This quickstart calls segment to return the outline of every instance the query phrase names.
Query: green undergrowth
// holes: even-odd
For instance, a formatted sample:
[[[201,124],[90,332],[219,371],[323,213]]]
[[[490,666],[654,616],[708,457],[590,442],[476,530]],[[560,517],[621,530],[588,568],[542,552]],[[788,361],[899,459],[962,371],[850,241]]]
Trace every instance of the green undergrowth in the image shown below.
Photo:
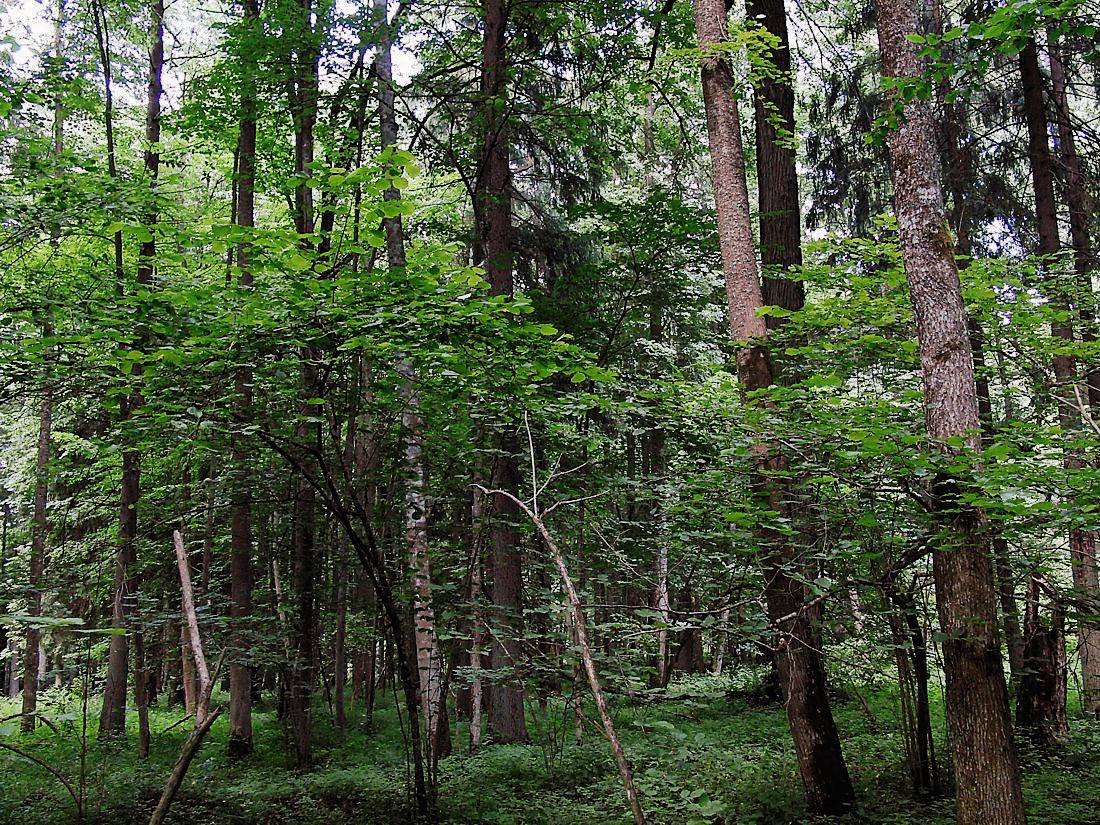
[[[808,822],[783,710],[748,685],[706,676],[677,682],[665,698],[618,698],[615,715],[653,825],[718,825]],[[316,707],[315,771],[298,774],[288,763],[284,729],[270,707],[259,707],[254,716],[256,753],[238,764],[225,757],[226,723],[219,721],[189,772],[169,820],[178,825],[386,825],[411,821],[401,723],[391,703],[376,710],[373,727],[353,711],[346,737],[336,735],[326,705]],[[454,725],[455,754],[440,765],[438,805],[441,822],[498,825],[611,825],[630,821],[609,749],[597,730],[589,725],[580,744],[575,744],[573,715],[564,701],[529,709],[533,744],[487,747],[468,755],[465,723]],[[817,822],[939,825],[953,822],[951,800],[917,803],[908,791],[895,695],[885,688],[850,686],[832,697],[859,803],[849,815]],[[97,825],[145,823],[188,730],[178,707],[158,707],[151,712],[154,736],[149,760],[136,757],[136,719],[131,719],[130,740],[125,745],[89,743],[86,775],[89,821]],[[1021,749],[1031,825],[1087,825],[1100,822],[1100,725],[1074,719],[1072,741],[1058,754]],[[11,752],[0,750],[0,823],[58,825],[75,821],[73,804],[60,784],[40,767]],[[79,704],[59,694],[49,694],[45,711],[57,727],[20,735],[12,721],[0,724],[0,740],[32,753],[76,782],[81,749]],[[941,758],[945,756],[941,704],[933,708]],[[16,712],[15,703],[0,699],[0,718]],[[94,733],[97,708],[91,707],[88,729]]]

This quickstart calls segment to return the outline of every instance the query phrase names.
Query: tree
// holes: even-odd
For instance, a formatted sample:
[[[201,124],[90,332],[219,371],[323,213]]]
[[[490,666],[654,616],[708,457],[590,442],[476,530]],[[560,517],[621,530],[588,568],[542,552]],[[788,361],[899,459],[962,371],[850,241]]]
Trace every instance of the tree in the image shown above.
[[[512,203],[509,138],[506,35],[508,23],[508,4],[503,0],[485,0],[483,5],[484,23],[481,63],[481,113],[482,147],[474,194],[474,204],[480,250],[492,294],[510,296],[514,290],[512,262]],[[519,666],[520,648],[515,638],[522,618],[522,550],[517,526],[518,508],[506,496],[495,496],[492,526],[490,564],[492,575],[491,593],[494,606],[495,639],[489,659],[497,677],[490,690],[488,721],[494,743],[525,742],[529,740],[524,713],[524,691],[508,673]],[[518,489],[517,444],[514,431],[506,431],[496,439],[493,486],[510,492]]]
[[[966,499],[973,485],[968,464],[980,447],[980,424],[971,353],[960,281],[945,215],[934,121],[929,103],[918,97],[905,104],[896,92],[890,98],[890,115],[897,120],[887,137],[894,185],[895,210],[919,344],[926,428],[931,447],[945,457],[929,492],[930,505],[941,519],[940,548],[934,551],[933,562],[939,618],[942,627],[947,711],[956,781],[957,821],[962,825],[1025,822],[1024,809],[996,626],[995,589],[991,559],[985,537],[984,515]],[[920,80],[924,70],[911,36],[917,33],[917,11],[911,0],[877,0],[876,8],[883,77],[895,84]]]
[[[1035,220],[1038,231],[1042,278],[1060,312],[1053,316],[1050,325],[1051,337],[1064,346],[1052,358],[1058,422],[1067,442],[1063,449],[1063,465],[1068,474],[1079,471],[1086,465],[1080,449],[1072,444],[1081,428],[1079,381],[1075,356],[1066,350],[1075,340],[1072,290],[1060,274],[1061,247],[1052,163],[1047,135],[1048,124],[1043,96],[1043,79],[1039,65],[1037,44],[1033,37],[1026,42],[1018,57],[1028,141],[1028,153],[1034,197]],[[1092,531],[1074,525],[1069,532],[1070,556],[1075,588],[1084,599],[1096,598],[1098,590],[1096,534]],[[1078,623],[1078,653],[1080,658],[1086,709],[1093,714],[1100,708],[1100,628],[1084,617]],[[1076,197],[1070,213],[1079,212],[1073,223],[1080,233],[1080,201]]]
[[[737,345],[737,376],[747,399],[759,400],[775,378],[766,339],[767,329],[760,309],[764,304],[756,263],[738,110],[731,67],[717,49],[727,38],[725,7],[721,0],[694,0],[697,39],[703,56],[702,81],[713,171],[713,182],[731,333]],[[759,540],[767,549],[764,564],[765,592],[769,617],[780,634],[776,657],[789,722],[809,807],[817,812],[838,812],[853,800],[853,791],[827,696],[824,666],[816,646],[803,586],[795,573],[799,552],[790,539],[767,527],[760,529]],[[787,474],[788,462],[776,446],[765,441],[753,445],[752,489],[758,500],[781,512],[790,514],[789,492],[780,480]]]
[[[244,631],[252,611],[252,538],[250,480],[247,468],[248,456],[243,437],[235,431],[231,437],[230,450],[235,480],[232,500],[230,578],[231,617],[234,621],[234,638],[235,654],[229,665],[230,691],[229,716],[230,732],[228,749],[231,757],[240,758],[253,751],[251,714],[252,668],[240,660],[248,655],[248,637]],[[255,78],[257,69],[252,42],[259,32],[259,5],[257,0],[245,0],[243,34],[246,39],[240,106],[241,112],[238,134],[235,191],[235,224],[247,232],[255,227],[255,211],[257,120]],[[235,379],[235,405],[238,418],[246,421],[252,401],[252,371],[246,363],[237,368]],[[249,239],[243,238],[236,248],[239,287],[247,291],[252,285]]]

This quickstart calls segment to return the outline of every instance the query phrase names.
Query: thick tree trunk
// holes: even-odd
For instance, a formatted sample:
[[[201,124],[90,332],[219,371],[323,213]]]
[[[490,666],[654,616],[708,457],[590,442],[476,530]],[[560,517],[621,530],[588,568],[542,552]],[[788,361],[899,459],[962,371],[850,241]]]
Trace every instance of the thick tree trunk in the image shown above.
[[[511,241],[512,201],[507,112],[507,72],[506,33],[509,9],[505,0],[483,0],[484,22],[481,77],[483,145],[474,200],[478,239],[491,292],[496,295],[512,295],[514,287]],[[521,653],[515,637],[520,631],[522,612],[522,549],[515,524],[519,511],[507,497],[495,496],[491,536],[490,566],[492,573],[491,591],[495,639],[490,652],[490,667],[497,671],[516,671]],[[488,711],[489,727],[494,743],[529,742],[524,713],[524,692],[521,678],[499,678],[493,683]],[[519,479],[516,465],[518,448],[514,431],[496,437],[497,458],[493,486],[510,491],[516,490]]]
[[[974,159],[971,147],[966,142],[966,115],[961,105],[949,99],[950,85],[943,80],[937,86],[937,96],[943,115],[940,132],[945,158],[946,182],[951,201],[948,219],[956,237],[955,252],[957,259],[968,259],[972,253],[974,211],[971,206],[975,183]],[[1001,611],[1004,639],[1008,653],[1012,683],[1017,685],[1021,672],[1023,657],[1023,646],[1012,573],[1010,549],[996,525],[990,525],[995,568],[995,580]],[[973,360],[978,410],[984,444],[991,442],[994,436],[994,425],[989,381],[985,372],[985,336],[979,320],[970,316],[967,321]],[[937,0],[933,6],[933,28],[941,35],[944,29],[942,4]]]
[[[944,545],[934,553],[933,564],[943,645],[947,713],[957,787],[957,818],[960,825],[1016,825],[1025,819],[996,624],[995,588],[983,514],[960,501],[960,489],[968,480],[943,474],[933,483],[933,504],[942,522]],[[934,447],[949,456],[954,450],[947,439],[962,438],[968,450],[980,450],[980,424],[965,309],[944,208],[935,128],[929,103],[919,99],[906,105],[904,118],[888,138],[900,239],[920,345],[926,427]],[[918,31],[917,12],[912,0],[877,0],[877,26],[885,78],[921,78],[924,70],[915,45],[907,39]]]
[[[730,65],[711,49],[728,39],[725,7],[722,0],[694,0],[697,39],[704,53],[702,79],[712,162],[719,237],[725,278],[731,334],[741,345],[737,355],[737,376],[746,394],[773,384],[773,368],[765,340],[767,331],[763,318],[756,313],[764,303],[753,242],[739,115]],[[788,569],[797,563],[796,550],[786,538],[769,531],[760,538],[770,548],[764,561],[765,593],[769,615],[781,635],[777,659],[787,712],[809,807],[816,812],[841,811],[854,797],[828,700],[823,662],[805,608],[805,589]],[[781,510],[790,510],[781,483],[772,479],[786,472],[786,460],[773,446],[763,442],[754,447],[753,489],[761,502]]]
[[[1039,241],[1039,253],[1052,261],[1045,270],[1048,274],[1049,297],[1065,314],[1051,321],[1051,336],[1069,345],[1074,341],[1073,309],[1067,285],[1057,274],[1057,265],[1052,259],[1061,253],[1052,163],[1047,135],[1048,125],[1043,95],[1043,79],[1039,66],[1037,45],[1030,39],[1018,56],[1020,68]],[[1078,619],[1078,644],[1085,708],[1090,714],[1100,712],[1100,629],[1094,621]],[[1057,385],[1059,425],[1068,440],[1072,440],[1081,427],[1076,390],[1079,382],[1076,360],[1071,354],[1054,355],[1053,370]],[[1083,599],[1095,600],[1098,594],[1096,534],[1077,527],[1070,529],[1069,540],[1074,587]],[[1063,451],[1063,466],[1067,472],[1073,473],[1085,467],[1084,457],[1078,448],[1066,447]]]
[[[229,664],[230,689],[228,754],[232,758],[241,758],[249,754],[253,747],[251,711],[253,670],[247,661],[250,643],[245,632],[252,610],[252,583],[251,479],[248,470],[248,452],[239,433],[234,432],[231,438],[231,455],[235,479],[231,501],[230,614],[232,626],[232,653]],[[243,89],[240,102],[241,114],[238,138],[235,223],[247,231],[255,226],[255,191],[257,127],[254,82],[255,63],[246,64]],[[247,418],[252,401],[252,372],[249,366],[241,365],[236,369],[234,410],[240,424]],[[242,292],[248,293],[254,279],[250,269],[250,244],[243,240],[236,248],[238,280]],[[258,0],[245,0],[245,21],[254,26],[259,16]]]

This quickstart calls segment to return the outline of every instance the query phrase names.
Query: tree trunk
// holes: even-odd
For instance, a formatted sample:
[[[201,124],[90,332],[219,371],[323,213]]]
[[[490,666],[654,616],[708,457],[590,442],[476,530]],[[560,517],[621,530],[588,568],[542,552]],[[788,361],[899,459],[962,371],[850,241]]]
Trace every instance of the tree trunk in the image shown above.
[[[512,201],[507,106],[507,72],[506,33],[509,9],[505,0],[483,0],[484,23],[481,76],[483,144],[474,197],[478,242],[491,291],[495,295],[512,295],[514,290],[511,245]],[[491,593],[495,639],[490,652],[490,667],[497,671],[516,671],[521,650],[514,637],[521,631],[522,554],[519,535],[514,525],[519,511],[507,497],[495,496],[493,502],[490,563],[492,574]],[[488,713],[489,728],[495,743],[529,742],[524,715],[524,692],[521,678],[501,678],[500,673],[492,685]],[[493,485],[504,490],[517,490],[518,472],[516,461],[518,446],[514,432],[506,432],[495,437],[497,454]]]
[[[143,629],[137,631],[134,635],[134,700],[138,715],[139,728],[138,751],[139,759],[148,759],[151,736],[149,719],[150,687],[150,673],[145,643],[146,635]]]
[[[198,692],[195,665],[187,629],[185,625],[181,623],[180,632],[181,682],[185,713],[192,714],[196,713]]]
[[[794,143],[794,93],[787,23],[784,0],[747,0],[746,16],[759,22],[779,43],[769,55],[778,77],[765,72],[754,87],[754,98],[760,244],[760,256],[763,269],[762,298],[764,304],[778,306],[791,311],[802,310],[805,300],[803,283],[787,277],[789,270],[802,264],[801,241],[801,215]],[[783,317],[770,315],[765,317],[768,328],[777,328],[783,321]],[[775,129],[777,120],[781,130]]]
[[[346,733],[347,727],[345,695],[346,697],[347,668],[346,645],[347,611],[347,583],[346,566],[343,559],[338,556],[334,560],[334,579],[336,622],[333,647],[333,659],[334,681],[333,687],[334,701],[334,724],[341,737]]]
[[[1048,31],[1047,47],[1052,85],[1052,95],[1058,138],[1057,144],[1063,169],[1065,196],[1069,214],[1070,239],[1073,250],[1082,340],[1088,342],[1096,341],[1095,295],[1093,290],[1091,274],[1096,262],[1093,252],[1089,231],[1093,208],[1081,162],[1076,147],[1076,136],[1070,119],[1065,70],[1057,31],[1053,28]],[[1089,366],[1086,377],[1089,403],[1095,418],[1100,410],[1100,370],[1095,359]],[[1100,704],[1094,709],[1100,713]]]
[[[957,788],[957,819],[960,825],[1015,825],[1025,818],[996,625],[995,589],[983,514],[960,500],[960,489],[970,481],[943,473],[934,481],[932,504],[942,524],[945,544],[934,553],[933,564],[946,678],[946,706]],[[971,352],[960,282],[946,222],[934,123],[929,103],[918,99],[907,104],[899,125],[888,137],[900,240],[917,327],[923,381],[926,428],[933,445],[947,457],[959,451],[947,444],[948,439],[962,438],[968,450],[980,450],[980,426]],[[911,0],[878,0],[876,4],[879,43],[885,78],[922,78],[923,68],[916,46],[907,39],[918,32],[917,12]],[[889,105],[901,104],[894,94]]]
[[[52,377],[48,372],[44,375],[39,413],[39,428],[36,461],[34,499],[29,570],[28,614],[33,617],[41,616],[43,603],[42,592],[46,562],[48,531],[47,509],[49,490],[49,465],[53,412],[53,396]],[[33,731],[36,723],[37,693],[40,680],[39,653],[42,643],[42,630],[32,625],[26,629],[21,729],[24,733]],[[55,161],[60,159],[64,146],[64,112],[62,94],[59,90],[54,104],[53,153]],[[58,0],[54,36],[55,80],[59,82],[63,56],[62,45],[65,9],[63,0]],[[46,306],[41,326],[42,338],[47,340],[53,335],[52,306]],[[52,228],[52,240],[55,250],[59,242],[61,225]],[[48,368],[50,360],[48,356],[42,362]]]
[[[29,570],[29,593],[27,611],[31,617],[39,617],[42,613],[44,577],[48,531],[47,506],[49,487],[49,465],[53,408],[53,396],[50,376],[44,380],[40,409],[35,478],[34,503]],[[30,624],[26,633],[24,657],[21,731],[32,732],[36,726],[37,694],[41,675],[39,671],[39,654],[42,643],[42,630]],[[44,339],[53,335],[49,309],[41,327]]]
[[[251,480],[247,465],[248,453],[240,433],[235,431],[231,437],[231,457],[235,476],[231,504],[230,593],[231,645],[233,649],[229,664],[230,690],[228,755],[236,760],[251,753],[253,746],[251,711],[253,670],[247,660],[250,644],[245,631],[252,612],[252,583]],[[255,192],[257,127],[254,81],[256,64],[250,60],[244,69],[243,88],[240,101],[241,113],[238,138],[235,223],[247,232],[255,226]],[[236,369],[234,409],[240,423],[247,419],[252,402],[252,370],[243,364]],[[250,291],[253,281],[250,265],[250,244],[243,240],[237,247],[238,284],[245,295]],[[255,26],[259,16],[258,0],[246,0],[244,14],[246,23]]]
[[[1018,691],[1016,724],[1021,730],[1026,731],[1038,746],[1049,748],[1064,744],[1068,738],[1069,732],[1066,709],[1067,687],[1067,675],[1064,622],[1064,614],[1055,594],[1047,593],[1052,596],[1050,623],[1043,622],[1040,616],[1040,593],[1042,588],[1038,575],[1032,574],[1029,583],[1025,621],[1025,670]]]
[[[702,79],[712,163],[719,238],[725,278],[731,335],[740,345],[737,355],[737,374],[744,393],[765,389],[773,383],[773,368],[765,340],[767,331],[764,320],[756,313],[764,303],[753,243],[739,116],[732,72],[728,63],[712,49],[728,39],[725,7],[722,0],[694,0],[697,39],[704,53]],[[761,541],[770,548],[764,561],[765,593],[769,615],[782,636],[777,657],[787,714],[810,810],[827,813],[840,811],[853,800],[853,791],[827,696],[824,667],[804,608],[805,588],[788,571],[789,564],[797,564],[796,551],[787,539],[771,531],[762,532]],[[762,443],[753,446],[753,489],[760,502],[774,509],[789,510],[782,484],[771,479],[786,472],[786,459],[771,445]]]
[[[413,637],[430,767],[434,766],[441,752],[447,750],[439,740],[444,727],[441,720],[446,711],[443,693],[443,664],[441,651],[436,637],[435,618],[431,594],[431,570],[428,550],[426,482],[423,449],[423,424],[414,368],[406,359],[399,358],[396,368],[401,380],[401,391],[403,400],[402,423],[404,445],[403,468],[405,479],[405,526],[413,593]],[[398,138],[395,110],[387,0],[374,0],[376,18],[381,29],[376,60],[376,70],[378,77],[381,144],[383,149],[395,146]],[[389,267],[402,270],[406,266],[405,241],[401,217],[384,218]],[[391,186],[383,195],[386,201],[400,201],[400,192]]]
[[[298,423],[296,429],[301,466],[297,477],[293,551],[293,584],[297,607],[293,629],[293,647],[287,698],[295,751],[295,764],[300,771],[312,768],[312,699],[317,675],[315,667],[316,650],[315,591],[316,568],[315,527],[316,493],[308,478],[315,465],[310,455],[320,437],[319,424],[313,420],[316,411],[307,401],[317,394],[317,353],[311,345],[301,348],[300,359]],[[298,0],[300,16],[296,23],[299,45],[294,49],[291,109],[294,122],[294,150],[296,185],[294,195],[295,228],[304,249],[313,249],[311,236],[315,229],[313,191],[309,183],[314,155],[314,137],[318,92],[318,55],[313,26],[312,0]]]
[[[1029,40],[1018,57],[1024,96],[1024,109],[1027,125],[1029,152],[1039,239],[1039,254],[1050,261],[1045,268],[1049,297],[1064,314],[1051,320],[1051,336],[1060,342],[1071,345],[1075,339],[1070,292],[1058,276],[1055,258],[1061,251],[1052,164],[1047,135],[1048,126],[1043,96],[1043,83],[1035,40]],[[1100,711],[1100,629],[1095,622],[1078,619],[1078,653],[1080,659],[1085,709],[1094,714]],[[1070,551],[1074,587],[1083,599],[1095,599],[1098,592],[1096,535],[1091,531],[1075,527],[1070,530]],[[1076,409],[1078,377],[1074,355],[1062,353],[1053,357],[1053,370],[1057,386],[1059,425],[1067,440],[1072,440],[1080,428],[1080,415]],[[1063,466],[1067,473],[1074,473],[1085,468],[1084,457],[1078,448],[1066,446],[1063,451]]]
[[[1065,195],[1069,213],[1070,237],[1073,248],[1082,342],[1095,342],[1095,297],[1092,286],[1092,270],[1095,264],[1089,232],[1091,202],[1076,147],[1075,135],[1070,121],[1065,72],[1056,31],[1048,34],[1048,49],[1060,155],[1065,177]],[[1100,630],[1095,621],[1082,621],[1078,619],[1078,648],[1083,679],[1082,692],[1082,710],[1088,714],[1100,719]],[[1096,604],[1100,594],[1095,534],[1090,533],[1080,537],[1073,560],[1074,585],[1081,600],[1087,604]],[[1093,363],[1086,372],[1087,396],[1093,417],[1097,418],[1100,411],[1100,370]]]
[[[943,115],[940,131],[945,155],[946,181],[952,204],[947,218],[956,236],[955,253],[957,258],[968,259],[972,253],[974,210],[970,207],[975,185],[973,150],[965,141],[965,112],[960,104],[949,99],[949,83],[945,80],[937,84],[937,96]],[[995,571],[995,580],[1001,611],[1004,639],[1008,653],[1012,684],[1018,683],[1022,668],[1023,646],[1012,573],[1010,548],[996,525],[990,525]],[[972,352],[978,410],[984,445],[988,445],[994,437],[994,425],[989,381],[985,371],[985,338],[981,323],[977,318],[968,317],[968,332]],[[937,0],[933,6],[933,29],[939,34],[944,33],[943,5]]]

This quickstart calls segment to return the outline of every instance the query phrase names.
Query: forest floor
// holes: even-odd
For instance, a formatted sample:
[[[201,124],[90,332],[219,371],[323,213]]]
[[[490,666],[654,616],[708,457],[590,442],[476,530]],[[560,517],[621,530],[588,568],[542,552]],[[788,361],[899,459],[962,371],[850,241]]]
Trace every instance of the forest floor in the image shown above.
[[[702,677],[675,683],[666,701],[619,705],[617,717],[653,825],[694,825],[807,822],[783,709],[720,678]],[[226,724],[220,720],[192,766],[169,821],[183,825],[378,825],[408,822],[402,729],[390,701],[376,711],[373,732],[353,713],[347,735],[342,741],[332,728],[327,706],[317,707],[316,770],[301,775],[288,768],[282,727],[269,706],[255,713],[256,754],[238,765],[225,757]],[[546,711],[533,708],[528,722],[535,745],[487,747],[473,756],[465,755],[466,726],[460,722],[454,731],[456,754],[440,765],[439,815],[442,822],[505,825],[604,825],[630,822],[613,762],[604,741],[592,730],[581,745],[574,745],[572,716],[565,706],[552,703]],[[898,730],[896,697],[888,690],[865,687],[835,696],[834,708],[860,802],[849,816],[817,822],[904,824],[952,822],[950,800],[921,804],[911,800]],[[89,821],[98,825],[145,823],[186,734],[184,724],[166,731],[181,715],[179,708],[153,710],[152,758],[139,762],[133,740],[123,747],[90,745],[86,770]],[[1100,724],[1073,719],[1073,741],[1057,754],[1022,753],[1030,825],[1095,825],[1100,823]],[[0,749],[0,823],[73,823],[73,804],[60,784],[41,768],[10,752]],[[0,725],[0,739],[30,752],[74,780],[79,772],[81,715],[53,696],[45,708],[59,729],[20,735],[11,720]],[[14,701],[0,700],[0,719],[17,711]],[[943,733],[942,706],[934,707],[937,732]]]

